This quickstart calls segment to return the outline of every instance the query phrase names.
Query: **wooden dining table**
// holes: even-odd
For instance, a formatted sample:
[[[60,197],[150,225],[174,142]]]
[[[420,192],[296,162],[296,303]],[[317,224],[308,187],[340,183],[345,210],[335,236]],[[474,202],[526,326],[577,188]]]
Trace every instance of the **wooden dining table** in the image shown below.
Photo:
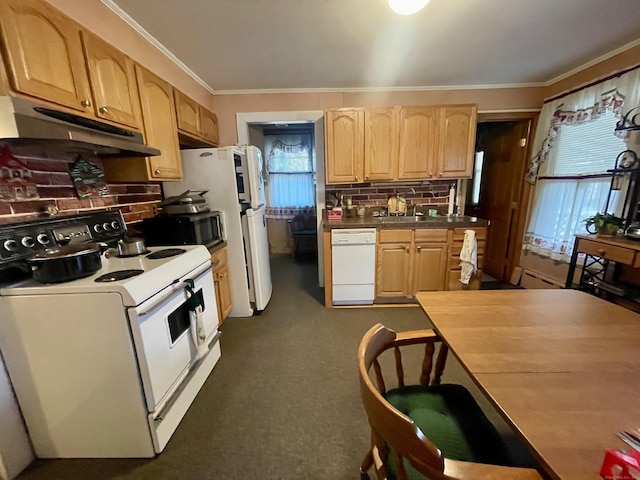
[[[505,419],[527,444],[551,479],[580,480],[601,479],[599,471],[607,448],[629,450],[616,436],[616,432],[640,426],[640,315],[622,307],[577,290],[555,289],[543,290],[475,290],[419,293],[416,298],[439,334],[475,382]]]

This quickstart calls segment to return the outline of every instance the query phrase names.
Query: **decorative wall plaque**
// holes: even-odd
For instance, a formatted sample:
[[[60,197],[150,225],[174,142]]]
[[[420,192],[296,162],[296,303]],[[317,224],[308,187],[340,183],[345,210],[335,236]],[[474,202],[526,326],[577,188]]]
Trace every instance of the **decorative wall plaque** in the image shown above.
[[[77,192],[78,198],[85,198],[105,196],[109,193],[108,187],[105,182],[104,172],[99,165],[90,162],[80,157],[74,163],[69,165],[69,173],[72,179]]]
[[[0,149],[0,202],[5,202],[34,200],[39,198],[37,186],[32,180],[32,173],[25,163],[18,159],[12,154],[7,145],[3,145]]]

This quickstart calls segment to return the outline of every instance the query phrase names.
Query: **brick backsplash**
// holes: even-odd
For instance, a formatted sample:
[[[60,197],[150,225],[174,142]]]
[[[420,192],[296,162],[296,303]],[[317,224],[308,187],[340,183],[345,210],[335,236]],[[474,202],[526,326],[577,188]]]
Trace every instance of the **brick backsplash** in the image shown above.
[[[456,181],[438,180],[440,181],[432,181],[425,185],[416,185],[415,182],[405,184],[400,182],[392,186],[388,185],[363,184],[326,185],[326,206],[332,205],[331,196],[338,198],[341,194],[345,202],[347,198],[351,198],[354,206],[362,205],[367,207],[386,206],[389,198],[394,195],[400,194],[410,203],[417,205],[426,205],[438,207],[445,207],[448,203],[448,196],[450,185]],[[415,189],[415,194],[410,190]]]
[[[108,184],[109,195],[87,199],[79,199],[68,171],[68,165],[77,159],[77,154],[44,151],[34,147],[11,147],[11,153],[31,170],[33,183],[37,185],[39,200],[0,202],[0,223],[11,223],[29,220],[42,216],[47,207],[54,206],[59,209],[59,215],[68,215],[91,211],[99,211],[118,207],[122,212],[126,222],[134,226],[144,218],[153,216],[158,203],[162,200],[160,183]],[[84,159],[101,166],[110,160],[100,158],[94,155],[81,154]]]

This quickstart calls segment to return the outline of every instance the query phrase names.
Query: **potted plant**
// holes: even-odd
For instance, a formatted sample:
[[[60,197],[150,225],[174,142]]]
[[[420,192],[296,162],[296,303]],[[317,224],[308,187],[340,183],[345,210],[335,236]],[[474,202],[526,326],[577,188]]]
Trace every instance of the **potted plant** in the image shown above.
[[[624,225],[624,219],[608,213],[596,213],[596,214],[585,219],[584,219],[586,230],[590,233],[594,233],[601,236],[614,236]]]

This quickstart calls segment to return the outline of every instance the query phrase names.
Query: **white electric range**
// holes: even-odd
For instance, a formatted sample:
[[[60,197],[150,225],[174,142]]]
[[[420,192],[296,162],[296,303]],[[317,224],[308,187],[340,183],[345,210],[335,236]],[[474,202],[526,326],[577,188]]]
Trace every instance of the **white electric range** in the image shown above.
[[[150,457],[162,451],[220,357],[217,310],[209,252],[204,246],[150,247],[148,254],[124,258],[111,255],[102,259],[102,268],[90,276],[63,283],[41,284],[30,278],[4,284],[0,289],[0,349],[37,456],[42,458],[121,457]],[[83,215],[63,220],[65,229],[72,228],[76,220],[84,231],[104,221],[105,213]],[[4,265],[24,259],[24,249],[12,252],[1,251],[3,235],[7,238],[7,227],[0,227],[0,252]],[[20,236],[33,227],[32,238],[50,228],[44,221],[21,226]],[[124,231],[124,223],[118,211],[107,214],[121,227],[111,232],[110,239],[118,238]],[[192,295],[205,307],[194,311]],[[131,276],[118,280],[120,273]]]

